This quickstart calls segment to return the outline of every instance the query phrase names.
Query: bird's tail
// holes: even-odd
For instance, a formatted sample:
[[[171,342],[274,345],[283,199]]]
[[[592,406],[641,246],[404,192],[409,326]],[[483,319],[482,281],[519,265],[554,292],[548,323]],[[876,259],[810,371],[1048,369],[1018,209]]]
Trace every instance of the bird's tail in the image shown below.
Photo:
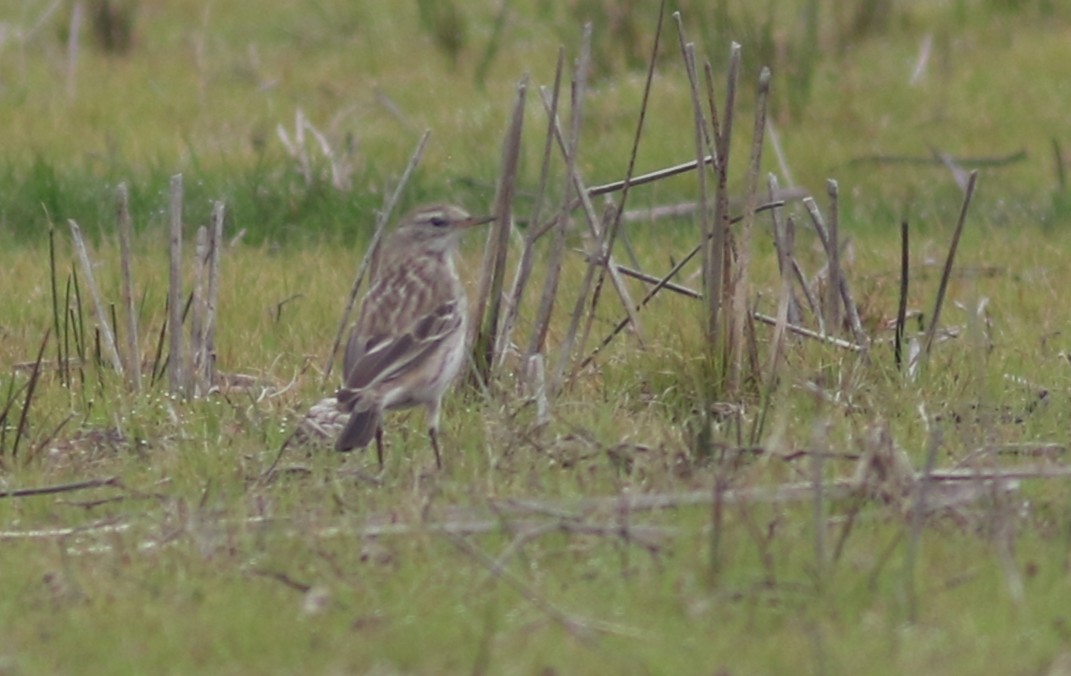
[[[382,413],[381,408],[372,402],[367,402],[371,405],[366,406],[356,405],[353,411],[337,439],[335,445],[336,451],[348,451],[367,446],[373,438],[376,431],[379,427]]]

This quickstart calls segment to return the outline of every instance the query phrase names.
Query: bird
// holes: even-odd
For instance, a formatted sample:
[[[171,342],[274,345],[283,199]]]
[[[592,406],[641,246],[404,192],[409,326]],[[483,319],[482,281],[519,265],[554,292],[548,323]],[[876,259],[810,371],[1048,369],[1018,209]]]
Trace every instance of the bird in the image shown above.
[[[383,415],[388,410],[422,406],[426,409],[427,430],[439,470],[443,465],[438,439],[439,416],[442,397],[461,369],[464,359],[468,317],[466,294],[454,261],[461,234],[468,229],[494,220],[494,216],[474,217],[458,205],[433,203],[406,214],[383,244],[371,281],[349,336],[343,359],[344,382],[333,398],[318,402],[307,415],[308,436],[322,436],[337,431],[334,448],[342,452],[367,447],[374,438],[379,466],[383,467]]]

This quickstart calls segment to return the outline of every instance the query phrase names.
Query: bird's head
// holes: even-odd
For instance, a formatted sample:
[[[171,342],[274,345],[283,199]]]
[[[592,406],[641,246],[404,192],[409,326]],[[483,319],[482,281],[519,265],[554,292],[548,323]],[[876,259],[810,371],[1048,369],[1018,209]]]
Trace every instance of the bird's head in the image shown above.
[[[490,222],[494,217],[474,217],[460,207],[449,204],[436,204],[419,208],[409,213],[399,224],[395,237],[412,242],[416,245],[445,249],[451,247],[456,241],[461,232],[472,227]]]

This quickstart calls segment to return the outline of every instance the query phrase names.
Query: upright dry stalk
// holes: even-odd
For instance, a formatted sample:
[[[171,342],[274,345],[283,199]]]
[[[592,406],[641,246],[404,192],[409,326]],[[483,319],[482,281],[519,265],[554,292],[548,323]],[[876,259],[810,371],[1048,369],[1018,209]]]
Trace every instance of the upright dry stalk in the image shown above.
[[[846,276],[842,272],[838,272],[836,289],[847,315],[856,342],[865,349],[869,346],[869,339],[863,329],[857,307],[851,295]],[[803,203],[810,217],[821,242],[827,254],[827,258],[831,265],[834,261],[830,252],[831,245],[828,229],[813,197],[804,197]],[[826,324],[828,331],[835,331],[837,327]],[[839,262],[839,255],[835,261]]]
[[[841,312],[840,279],[841,275],[839,251],[840,246],[839,237],[839,222],[838,203],[839,189],[836,180],[828,179],[827,184],[827,189],[830,200],[830,215],[827,234],[828,242],[828,280],[826,306],[826,324],[835,331],[841,326]]]
[[[526,355],[527,361],[543,351],[556,296],[558,283],[564,258],[567,217],[565,206],[568,202],[572,185],[567,167],[567,176],[562,206],[554,223],[554,235],[547,263],[547,273],[536,314],[533,320],[533,327]],[[547,106],[548,125],[545,151],[549,154],[558,126],[558,110],[561,74],[564,50],[559,49],[559,67],[556,74],[550,102]],[[546,99],[546,91],[541,87],[540,92],[541,98]],[[531,227],[537,227],[538,223],[533,223]]]
[[[921,354],[925,356],[929,355],[936,333],[943,304],[951,274],[955,256],[965,223],[966,216],[976,186],[977,170],[973,170],[969,175],[961,208],[941,277],[940,284],[930,322],[925,337]]]
[[[203,353],[200,376],[205,392],[209,391],[215,380],[216,350],[215,344],[216,340],[217,314],[219,290],[219,281],[222,251],[222,240],[225,206],[222,201],[214,201],[211,219],[211,227],[209,251],[209,268],[204,331]]]
[[[752,234],[758,202],[758,180],[764,141],[768,94],[771,75],[768,68],[764,67],[759,76],[754,129],[749,167],[747,178],[746,206],[737,244],[738,256],[734,267],[731,285],[733,293],[733,331],[731,345],[732,367],[729,387],[731,392],[739,392],[744,377],[743,368],[745,355],[754,351],[753,345],[746,341],[745,329],[750,317],[750,302],[749,271],[751,252]]]
[[[64,341],[60,339],[61,333],[55,253],[55,229],[50,221],[49,234],[49,253],[50,281],[53,317],[53,332],[56,338],[57,367],[59,371],[61,384],[70,387],[70,382],[66,377],[69,373],[66,362],[67,358],[64,352]],[[63,315],[66,320],[66,305]],[[0,442],[0,451],[3,446]]]
[[[526,230],[524,243],[506,307],[506,312],[495,350],[497,364],[504,356],[510,343],[524,292],[531,274],[534,260],[535,244],[541,234],[539,225],[541,221],[546,195],[553,142],[552,125],[557,116],[557,105],[564,62],[564,49],[559,48],[554,81],[554,87],[551,113],[548,117],[548,126],[543,149],[539,184],[529,226]],[[531,352],[526,355],[526,364],[534,354]]]
[[[93,273],[91,261],[80,229],[77,223],[71,218],[69,224],[76,252],[93,301],[97,327],[102,339],[105,355],[117,373],[124,375],[123,365],[116,346],[114,335],[107,320],[107,315],[100,292]]]
[[[207,394],[207,389],[201,381],[204,358],[204,333],[205,315],[207,311],[206,288],[206,277],[208,249],[208,232],[206,226],[201,226],[196,230],[193,282],[193,290],[190,327],[191,365],[190,382],[192,396],[197,397]]]
[[[116,196],[117,226],[119,236],[122,285],[121,295],[126,321],[127,350],[125,367],[129,386],[136,391],[141,390],[141,360],[139,346],[139,336],[134,302],[131,241],[132,237],[132,225],[129,210],[128,187],[125,181],[118,185]]]
[[[333,344],[324,364],[324,373],[321,384],[325,385],[332,372],[333,364],[345,332],[362,283],[367,272],[375,273],[375,263],[381,242],[391,215],[414,170],[418,166],[431,131],[425,129],[397,185],[378,214],[374,235],[360,264],[343,311]],[[345,364],[343,378],[348,367]]]
[[[903,362],[903,342],[905,331],[909,285],[909,271],[910,257],[908,224],[906,220],[901,223],[900,229],[901,239],[901,255],[899,299],[894,342],[894,359],[897,370],[902,370]]]
[[[576,165],[579,147],[583,97],[586,93],[587,79],[591,55],[592,23],[584,24],[580,55],[576,63],[572,83],[570,117],[570,131],[568,139],[564,143],[556,121],[551,126],[564,155],[566,166],[566,183],[559,218],[559,227],[564,228],[569,218],[571,190],[575,189],[580,199],[584,197],[584,187],[575,180]],[[573,321],[562,343],[559,363],[550,384],[551,394],[558,392],[559,380],[570,352],[577,327]],[[560,273],[559,269],[551,273],[556,275]],[[565,234],[563,229],[560,235],[563,239]],[[544,97],[544,108],[548,106]]]
[[[183,311],[182,294],[182,247],[183,225],[182,219],[183,193],[183,181],[182,174],[175,174],[170,181],[170,202],[169,289],[168,294],[169,314],[170,352],[168,360],[169,381],[170,393],[177,395],[186,395],[186,379],[183,349],[182,320]]]
[[[717,155],[715,199],[713,225],[713,236],[705,242],[707,247],[703,259],[703,274],[705,295],[707,299],[707,337],[712,347],[725,338],[719,335],[721,310],[725,300],[732,295],[731,287],[727,282],[732,276],[730,236],[730,221],[728,187],[728,170],[730,159],[732,131],[735,115],[735,101],[741,61],[741,46],[735,42],[731,44],[724,113],[719,117],[714,99],[712,73],[708,62],[706,66],[709,105],[711,110],[711,120]],[[730,341],[724,340],[727,346]]]
[[[777,209],[771,210],[781,283],[775,324],[768,361],[767,373],[771,387],[777,373],[782,353],[786,327],[789,322],[789,311],[792,305],[792,282],[791,259],[793,253],[795,233],[792,219],[788,219],[787,223],[782,223]],[[769,174],[768,183],[771,196],[778,192],[778,183],[775,175]]]
[[[26,395],[17,426],[11,453],[12,457],[17,457],[20,443],[27,431],[30,411],[40,374],[40,368],[51,332],[50,328],[45,334],[40,345],[32,370],[31,375],[26,387]],[[7,410],[5,409],[2,419],[7,417]],[[8,402],[9,407],[13,398]]]
[[[495,222],[488,237],[483,264],[483,273],[479,284],[474,317],[484,318],[474,343],[474,359],[478,374],[485,383],[490,383],[491,367],[496,362],[495,354],[501,309],[510,231],[512,226],[512,203],[515,192],[528,81],[526,74],[518,84],[509,128],[503,142],[500,179],[497,188],[494,209]]]
[[[690,88],[693,111],[694,135],[694,143],[695,147],[699,198],[697,212],[699,219],[702,242],[708,243],[714,234],[715,221],[708,216],[705,159],[708,155],[706,149],[710,142],[709,135],[700,100],[694,43],[686,41],[680,11],[674,12],[673,17],[677,25],[679,42]],[[703,266],[704,274],[709,271],[710,244],[703,244]],[[714,158],[718,157],[719,149],[715,148],[709,154]],[[717,124],[716,119],[712,124],[716,134]],[[709,293],[711,289],[705,287],[704,290]],[[708,90],[708,96],[713,95]]]
[[[564,250],[565,228],[569,218],[571,197],[574,188],[579,193],[581,188],[575,185],[574,176],[578,151],[584,97],[586,93],[587,79],[591,55],[592,26],[590,22],[584,25],[579,58],[575,65],[571,86],[570,135],[563,149],[566,166],[565,185],[557,222],[558,231],[555,237],[547,282],[544,287],[542,300],[531,346],[540,346],[530,352],[541,352],[556,296]],[[562,146],[561,135],[556,118],[549,113],[550,106],[543,95],[544,106],[548,111],[552,133]],[[556,389],[556,378],[549,384],[552,392]]]

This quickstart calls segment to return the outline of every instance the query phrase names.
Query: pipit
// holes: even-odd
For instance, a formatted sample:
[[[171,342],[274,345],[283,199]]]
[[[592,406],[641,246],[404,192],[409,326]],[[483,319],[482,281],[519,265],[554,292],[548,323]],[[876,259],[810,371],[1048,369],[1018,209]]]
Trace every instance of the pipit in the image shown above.
[[[382,421],[384,411],[415,406],[426,407],[428,432],[438,468],[443,466],[437,437],[442,396],[457,375],[464,360],[467,317],[466,295],[454,263],[459,237],[465,229],[491,221],[493,217],[475,218],[457,206],[440,204],[420,208],[406,216],[383,244],[377,268],[348,341],[344,358],[344,383],[336,395],[338,412],[350,414],[334,444],[338,452],[365,447],[375,438],[378,463],[383,466]]]

